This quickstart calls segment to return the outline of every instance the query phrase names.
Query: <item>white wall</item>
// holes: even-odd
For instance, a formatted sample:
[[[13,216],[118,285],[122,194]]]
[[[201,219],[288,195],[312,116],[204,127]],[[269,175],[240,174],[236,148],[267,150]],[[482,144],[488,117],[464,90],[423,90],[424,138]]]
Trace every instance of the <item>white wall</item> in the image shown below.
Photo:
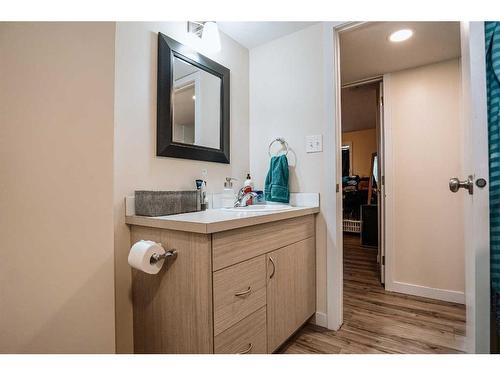
[[[387,226],[392,227],[393,239],[387,238],[388,246],[393,247],[387,255],[392,271],[388,281],[388,288],[413,294],[428,291],[430,297],[463,301],[464,283],[464,216],[462,195],[464,191],[452,195],[448,188],[448,179],[455,176],[463,177],[463,130],[460,121],[460,71],[459,60],[456,59],[394,73],[384,76],[385,122],[390,131],[390,138],[386,170],[387,194],[389,218]],[[398,283],[416,285],[407,290],[398,289]]]
[[[117,23],[116,35],[115,123],[115,184],[114,188],[115,238],[115,255],[117,352],[133,352],[132,308],[130,292],[131,282],[131,272],[126,260],[130,245],[128,228],[124,223],[124,197],[132,194],[137,189],[194,189],[194,179],[200,178],[202,169],[208,169],[208,191],[221,192],[223,188],[223,183],[226,176],[236,177],[242,182],[249,169],[248,116],[248,50],[221,33],[222,50],[218,53],[206,56],[231,69],[231,93],[231,165],[161,157],[156,157],[156,101],[157,57],[157,33],[161,32],[187,45],[186,22],[150,23]]]
[[[114,57],[114,23],[0,23],[0,49],[1,53],[0,76],[0,236],[2,240],[0,251],[0,353],[113,353],[115,349],[113,256],[113,213],[112,209]]]
[[[324,111],[324,88],[323,25],[320,23],[255,48],[250,50],[250,168],[256,188],[263,187],[269,164],[268,145],[275,137],[284,137],[293,151],[289,152],[290,174],[290,188],[292,192],[319,192],[324,195],[324,153],[306,154],[305,149],[305,135],[324,134],[325,130]],[[326,313],[326,242],[324,215],[322,211],[317,217],[317,312]]]

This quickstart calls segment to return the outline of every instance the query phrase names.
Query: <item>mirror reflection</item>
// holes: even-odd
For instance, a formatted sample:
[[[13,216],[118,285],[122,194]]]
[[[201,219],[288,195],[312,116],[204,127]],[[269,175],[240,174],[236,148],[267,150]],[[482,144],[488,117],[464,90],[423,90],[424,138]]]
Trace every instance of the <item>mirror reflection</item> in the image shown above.
[[[221,78],[214,75],[175,56],[173,67],[173,76],[174,82],[172,96],[173,109],[172,134],[173,141],[179,143],[201,146],[216,149],[220,149],[221,114]]]

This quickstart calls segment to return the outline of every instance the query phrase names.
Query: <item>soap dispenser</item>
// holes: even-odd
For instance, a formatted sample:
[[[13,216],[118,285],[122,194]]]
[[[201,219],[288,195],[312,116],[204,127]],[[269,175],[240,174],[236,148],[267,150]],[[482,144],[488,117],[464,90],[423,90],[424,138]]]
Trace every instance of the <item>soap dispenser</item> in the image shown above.
[[[243,193],[248,193],[254,191],[254,186],[253,181],[251,178],[250,173],[247,173],[246,179],[243,186]],[[247,201],[247,205],[252,205],[253,203],[253,199],[251,198],[250,197]]]
[[[244,183],[245,192],[247,192],[246,189],[249,188],[249,191],[254,191],[254,184],[252,179],[250,175],[250,173],[247,173],[246,179]]]
[[[208,206],[208,202],[206,188],[206,181],[199,179],[196,180],[196,187],[198,192],[198,196],[199,210],[204,211],[206,210]]]
[[[236,200],[236,195],[233,188],[233,182],[231,181],[237,180],[237,179],[230,177],[226,177],[226,181],[224,183],[224,190],[222,196],[222,206],[225,208],[229,208],[234,207],[234,204]]]

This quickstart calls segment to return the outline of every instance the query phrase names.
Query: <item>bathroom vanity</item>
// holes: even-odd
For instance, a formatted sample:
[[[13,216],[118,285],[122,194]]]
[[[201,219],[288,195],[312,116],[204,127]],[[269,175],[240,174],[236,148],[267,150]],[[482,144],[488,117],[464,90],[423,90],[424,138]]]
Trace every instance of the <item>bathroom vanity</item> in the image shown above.
[[[319,207],[305,207],[270,213],[248,212],[231,212],[224,210],[213,210],[154,218],[127,215],[126,221],[131,227],[131,242],[150,240],[161,243],[166,250],[175,249],[178,256],[166,260],[159,274],[153,276],[133,269],[134,351],[140,353],[272,353],[316,312],[315,216]]]

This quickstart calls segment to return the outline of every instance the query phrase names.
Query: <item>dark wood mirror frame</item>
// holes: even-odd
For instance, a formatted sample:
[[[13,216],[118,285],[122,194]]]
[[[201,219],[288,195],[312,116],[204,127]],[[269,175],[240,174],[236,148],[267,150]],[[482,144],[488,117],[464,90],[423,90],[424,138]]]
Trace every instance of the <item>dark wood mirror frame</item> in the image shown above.
[[[157,90],[157,156],[162,156],[216,162],[230,164],[230,70],[186,46],[158,32],[158,67]],[[173,141],[173,103],[172,99],[173,91],[173,71],[174,57],[181,59],[221,79],[220,108],[220,149],[216,149],[202,146],[179,143]]]

